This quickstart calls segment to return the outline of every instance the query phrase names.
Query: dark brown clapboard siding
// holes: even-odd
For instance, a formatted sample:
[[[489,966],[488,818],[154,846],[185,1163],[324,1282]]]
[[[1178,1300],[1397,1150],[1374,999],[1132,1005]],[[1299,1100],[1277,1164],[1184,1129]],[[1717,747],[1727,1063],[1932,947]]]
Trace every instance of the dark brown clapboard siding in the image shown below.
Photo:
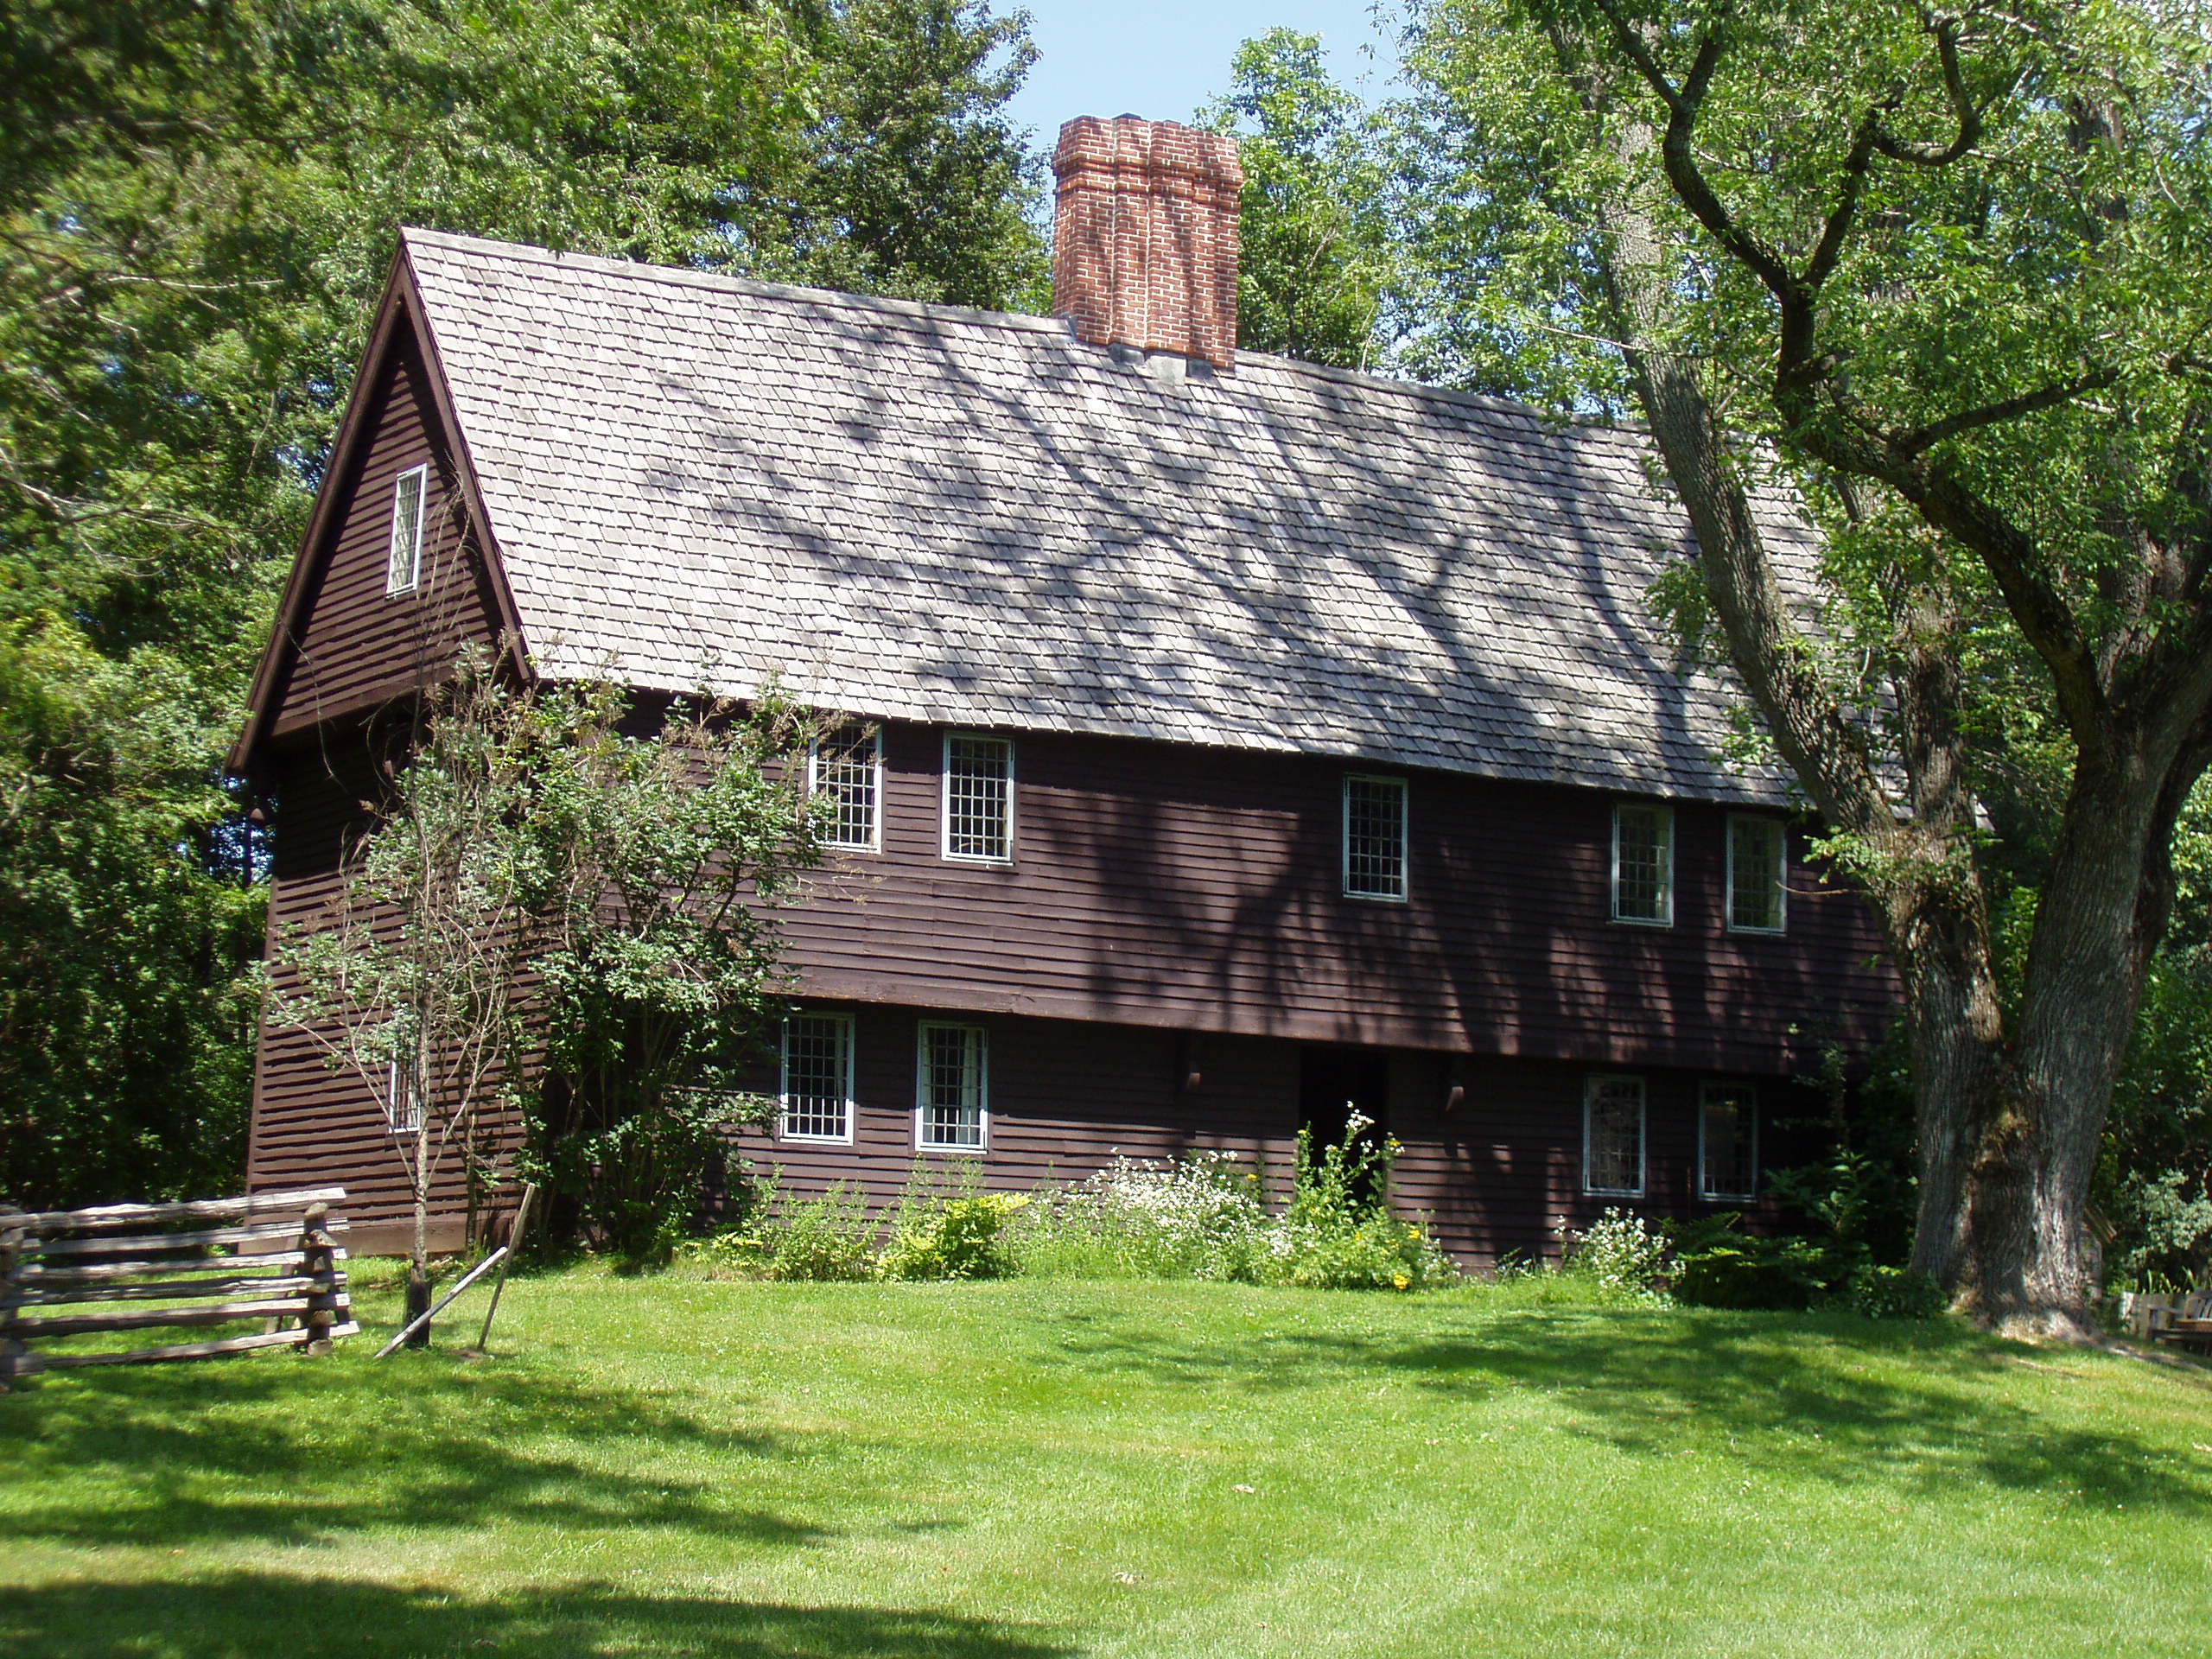
[[[1894,1004],[1894,986],[1857,896],[1819,881],[1795,836],[1789,932],[1778,938],[1729,933],[1723,924],[1726,811],[1695,802],[1676,805],[1677,921],[1662,930],[1608,920],[1611,798],[1592,791],[1427,773],[1412,776],[1412,898],[1402,906],[1346,898],[1338,892],[1341,765],[1307,758],[1218,753],[1118,740],[1024,734],[1017,741],[1018,858],[1010,870],[963,866],[938,857],[940,733],[903,726],[888,731],[884,853],[844,855],[785,925],[809,989],[827,996],[1392,1046],[1786,1073],[1826,1040],[1859,1047],[1876,1038]]]
[[[465,645],[495,643],[499,631],[481,562],[465,534],[450,457],[445,454],[420,355],[411,339],[404,336],[383,370],[387,384],[365,404],[361,440],[351,475],[336,482],[343,496],[325,548],[315,551],[318,564],[275,700],[270,736],[280,741],[308,732],[315,725],[383,704],[440,678]],[[385,594],[395,481],[402,472],[429,462],[421,580],[412,594]]]
[[[772,1131],[745,1137],[746,1154],[778,1171],[785,1193],[809,1198],[838,1181],[859,1186],[874,1209],[887,1209],[917,1172],[968,1173],[990,1190],[1027,1192],[1043,1183],[1078,1181],[1119,1154],[1160,1160],[1203,1148],[1224,1148],[1266,1172],[1268,1190],[1279,1199],[1286,1189],[1297,1134],[1300,1045],[1276,1039],[1208,1038],[1198,1046],[1199,1087],[1184,1091],[1191,1050],[1177,1033],[1006,1016],[980,1018],[988,1034],[988,1148],[982,1156],[918,1152],[914,1147],[915,1051],[919,1010],[823,1003],[824,1009],[847,1006],[855,1017],[855,1124],[852,1146],[780,1141]],[[1391,1193],[1399,1211],[1425,1216],[1445,1248],[1473,1264],[1556,1254],[1561,1228],[1582,1229],[1612,1207],[1657,1219],[1704,1216],[1721,1208],[1696,1196],[1698,1072],[1637,1067],[1647,1087],[1647,1185],[1641,1199],[1587,1195],[1581,1191],[1581,1104],[1586,1079],[1598,1066],[1504,1057],[1471,1058],[1402,1051],[1389,1055],[1390,1098],[1386,1127],[1402,1143]],[[1795,1084],[1759,1079],[1764,1166],[1802,1160],[1786,1129],[1790,1116],[1812,1109]],[[1447,1081],[1459,1079],[1465,1092],[1446,1112]]]

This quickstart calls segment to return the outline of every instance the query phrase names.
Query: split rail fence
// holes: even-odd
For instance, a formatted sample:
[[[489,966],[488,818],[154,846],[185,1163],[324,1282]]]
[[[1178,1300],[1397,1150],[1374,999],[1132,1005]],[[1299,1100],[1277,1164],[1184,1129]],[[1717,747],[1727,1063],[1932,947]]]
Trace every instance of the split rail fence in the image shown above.
[[[0,1211],[0,1387],[41,1372],[86,1366],[197,1358],[270,1347],[296,1346],[312,1354],[327,1353],[334,1340],[356,1333],[343,1266],[347,1253],[336,1242],[347,1225],[331,1208],[346,1198],[344,1187],[332,1186],[193,1203],[121,1205],[76,1211],[28,1213]],[[260,1331],[125,1350],[94,1349],[75,1341],[58,1351],[34,1351],[29,1344],[176,1327],[219,1327],[260,1320]]]

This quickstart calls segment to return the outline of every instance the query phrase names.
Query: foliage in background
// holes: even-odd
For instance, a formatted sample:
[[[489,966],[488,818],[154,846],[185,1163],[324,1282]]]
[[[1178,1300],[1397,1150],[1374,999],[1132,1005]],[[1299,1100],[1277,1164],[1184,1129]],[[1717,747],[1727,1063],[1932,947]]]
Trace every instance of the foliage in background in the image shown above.
[[[1399,243],[1394,235],[1392,178],[1382,119],[1327,77],[1319,35],[1278,29],[1242,45],[1233,63],[1231,92],[1198,113],[1200,124],[1236,136],[1245,176],[1240,219],[1237,346],[1341,367],[1369,370],[1386,358],[1398,320],[1389,309],[1398,277]]]
[[[952,1171],[915,1168],[891,1217],[888,1238],[876,1264],[878,1276],[891,1281],[984,1280],[1006,1277],[1017,1270],[1017,1260],[1008,1234],[1008,1223],[1032,1202],[1027,1195],[982,1191],[975,1166],[963,1164]]]
[[[243,976],[259,944],[261,854],[221,776],[275,594],[305,518],[400,223],[976,305],[1025,305],[1039,293],[1042,244],[1025,217],[1036,175],[1003,106],[1028,57],[1020,22],[967,0],[798,0],[736,7],[689,0],[7,0],[0,25],[0,1192],[41,1204],[196,1193],[235,1185],[242,1147],[253,1014]]]

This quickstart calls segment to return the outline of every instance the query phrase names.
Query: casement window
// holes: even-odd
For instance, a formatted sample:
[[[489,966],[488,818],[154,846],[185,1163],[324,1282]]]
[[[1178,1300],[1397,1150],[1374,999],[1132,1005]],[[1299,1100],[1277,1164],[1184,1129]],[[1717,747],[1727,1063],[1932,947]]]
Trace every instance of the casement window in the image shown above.
[[[810,790],[830,800],[827,843],[835,848],[874,852],[880,849],[880,806],[882,797],[882,757],[880,732],[860,727],[843,727],[816,741],[810,756]]]
[[[398,474],[396,478],[387,569],[387,595],[396,595],[413,592],[419,583],[427,485],[428,466],[419,466]]]
[[[944,741],[943,823],[943,855],[946,859],[992,863],[1011,862],[1014,846],[1014,747],[1012,740],[962,733],[948,733]]]
[[[853,1141],[855,1029],[853,1015],[840,1014],[794,1013],[784,1024],[780,1094],[780,1135],[785,1140],[849,1143]]]
[[[1640,1198],[1644,1189],[1645,1090],[1643,1078],[1630,1076],[1607,1075],[1591,1077],[1585,1084],[1583,1190],[1589,1194]]]
[[[1674,845],[1672,810],[1664,806],[1621,803],[1614,810],[1611,887],[1611,916],[1616,921],[1658,925],[1671,925],[1674,916]]]
[[[412,1077],[397,1059],[390,1064],[387,1078],[387,1093],[383,1103],[390,1131],[396,1135],[415,1135],[422,1128],[423,1117],[422,1096]]]
[[[1403,779],[1351,774],[1344,779],[1343,816],[1343,892],[1349,896],[1398,900],[1406,899],[1408,888],[1408,784]]]
[[[1731,931],[1780,933],[1785,927],[1787,839],[1785,824],[1777,818],[1732,814],[1728,820],[1727,861],[1728,925]]]
[[[1707,1199],[1750,1199],[1756,1195],[1758,1164],[1758,1114],[1755,1091],[1750,1084],[1707,1081],[1700,1086],[1700,1197]]]
[[[918,1082],[916,1145],[922,1149],[980,1153],[985,1149],[987,1129],[987,1038],[982,1027],[924,1021],[918,1027]]]

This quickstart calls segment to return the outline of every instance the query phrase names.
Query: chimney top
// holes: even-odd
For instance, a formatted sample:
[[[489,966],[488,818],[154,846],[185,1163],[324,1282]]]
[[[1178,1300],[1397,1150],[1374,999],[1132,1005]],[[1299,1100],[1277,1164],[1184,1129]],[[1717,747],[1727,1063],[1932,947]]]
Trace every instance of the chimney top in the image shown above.
[[[1122,346],[1204,359],[1223,371],[1233,368],[1236,335],[1238,207],[1243,176],[1234,138],[1167,122],[1153,122],[1126,115],[1110,120],[1084,116],[1064,124],[1052,161],[1058,182],[1053,268],[1053,313],[1071,321],[1077,338],[1094,345]]]

